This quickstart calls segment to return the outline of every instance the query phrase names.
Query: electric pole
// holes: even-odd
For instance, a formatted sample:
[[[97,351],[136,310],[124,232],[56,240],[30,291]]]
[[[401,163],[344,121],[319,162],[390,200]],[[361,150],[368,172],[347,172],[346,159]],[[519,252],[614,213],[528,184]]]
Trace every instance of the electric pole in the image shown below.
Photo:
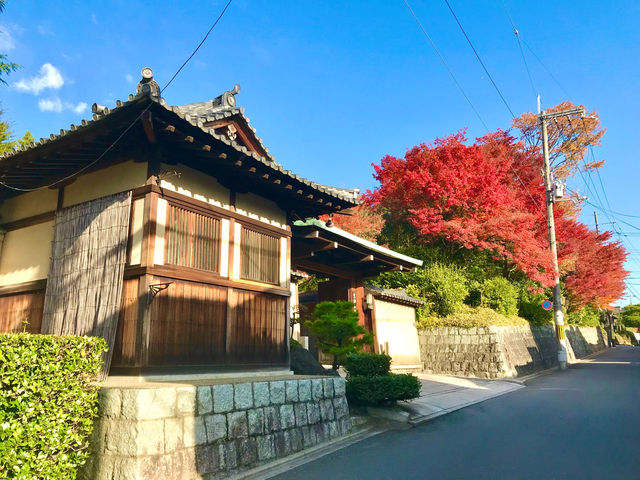
[[[553,297],[554,319],[558,344],[558,358],[560,369],[564,371],[567,367],[567,349],[562,308],[562,302],[560,284],[559,266],[558,264],[554,217],[553,213],[554,193],[552,182],[550,165],[547,126],[546,121],[550,119],[554,119],[558,117],[579,114],[584,117],[586,110],[582,107],[556,112],[539,112],[538,116],[541,127],[542,134],[544,161],[544,179],[546,199],[547,220],[549,243],[553,262],[555,282],[554,281]]]
[[[597,213],[594,209],[594,216],[595,224],[596,234],[599,235],[599,231],[598,218]]]

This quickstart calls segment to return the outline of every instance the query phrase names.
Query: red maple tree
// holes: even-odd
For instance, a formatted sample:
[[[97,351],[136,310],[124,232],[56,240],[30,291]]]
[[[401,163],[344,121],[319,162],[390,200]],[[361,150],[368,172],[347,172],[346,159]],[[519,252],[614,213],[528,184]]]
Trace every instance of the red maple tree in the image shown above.
[[[383,158],[380,165],[374,165],[374,177],[381,183],[378,188],[367,193],[367,199],[373,206],[381,206],[389,211],[392,218],[408,222],[414,226],[423,242],[428,243],[436,239],[443,239],[469,249],[490,250],[497,258],[511,263],[534,280],[549,286],[553,279],[550,256],[545,236],[540,234],[540,219],[545,210],[533,211],[532,201],[515,181],[515,169],[523,170],[533,162],[524,160],[534,153],[502,131],[480,138],[472,145],[467,145],[463,132],[436,141],[432,144],[422,144],[409,150],[403,158],[388,156]],[[529,188],[538,190],[535,194],[541,197],[541,186],[530,183]],[[521,175],[527,179],[534,177],[525,173]]]
[[[563,283],[566,288],[568,305],[571,310],[576,310],[588,304],[600,307],[607,307],[622,296],[625,288],[625,279],[628,274],[623,267],[627,255],[623,246],[618,242],[610,242],[611,234],[607,232],[598,234],[590,229],[585,225],[568,217],[560,217],[558,224],[558,235],[559,259]]]
[[[379,187],[367,193],[366,199],[373,207],[385,209],[393,222],[407,222],[414,227],[421,242],[448,241],[465,248],[492,252],[495,259],[519,270],[543,286],[552,286],[554,276],[548,244],[544,187],[540,173],[542,161],[539,149],[528,147],[505,132],[499,131],[480,138],[468,146],[463,132],[436,141],[432,144],[422,144],[407,151],[403,159],[386,155],[378,166],[374,164],[374,176],[380,183]],[[576,220],[559,203],[555,210],[561,271],[571,308],[579,308],[587,304],[605,305],[620,297],[624,289],[625,272],[623,266],[626,254],[622,245],[610,241],[608,234],[598,235]]]

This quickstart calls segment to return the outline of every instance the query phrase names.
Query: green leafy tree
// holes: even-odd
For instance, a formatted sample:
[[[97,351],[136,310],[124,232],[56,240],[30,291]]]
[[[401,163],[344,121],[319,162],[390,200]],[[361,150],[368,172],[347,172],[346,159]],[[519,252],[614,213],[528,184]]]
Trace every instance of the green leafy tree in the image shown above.
[[[347,354],[360,351],[364,345],[373,345],[373,335],[358,323],[358,314],[355,310],[353,302],[341,301],[325,301],[317,304],[313,313],[314,320],[305,322],[311,333],[316,339],[320,348],[323,352],[333,356],[333,368],[337,369]]]
[[[14,135],[8,122],[0,120],[0,156],[11,152],[17,148],[26,146],[34,142],[34,136],[28,131],[25,132],[24,136],[16,140],[13,139]],[[0,110],[0,116],[4,113]]]
[[[622,316],[621,320],[622,324],[627,327],[636,328],[640,327],[640,304],[636,304],[632,305],[628,305],[622,309]]]
[[[6,54],[0,53],[0,80],[3,84],[7,85],[7,81],[2,78],[3,74],[5,76],[18,69],[19,65],[9,60]],[[0,13],[3,13],[6,5],[6,0],[0,0]]]

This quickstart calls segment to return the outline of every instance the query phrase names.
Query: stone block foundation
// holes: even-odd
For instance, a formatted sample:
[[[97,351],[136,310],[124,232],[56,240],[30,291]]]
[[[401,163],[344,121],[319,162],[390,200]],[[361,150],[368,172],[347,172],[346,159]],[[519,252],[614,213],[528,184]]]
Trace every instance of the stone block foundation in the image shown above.
[[[345,393],[344,378],[314,377],[310,378],[203,385],[177,385],[149,387],[104,387],[99,391],[100,406],[90,443],[92,455],[78,478],[101,480],[182,479],[217,479],[274,460],[345,434],[352,428]]]
[[[421,359],[425,373],[444,374],[485,378],[501,378],[522,376],[557,365],[557,348],[555,328],[551,325],[539,326],[494,326],[465,328],[451,327],[442,327],[426,329],[419,331]],[[568,325],[565,329],[567,339],[569,362],[606,348],[606,334],[598,327],[580,327]]]

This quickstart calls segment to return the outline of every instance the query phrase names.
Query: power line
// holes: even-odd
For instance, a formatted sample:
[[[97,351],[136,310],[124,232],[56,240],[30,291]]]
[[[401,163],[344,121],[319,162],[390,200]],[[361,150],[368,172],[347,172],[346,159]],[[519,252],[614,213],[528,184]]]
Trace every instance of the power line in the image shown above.
[[[490,131],[487,125],[459,82],[457,78],[430,36],[429,35],[407,1],[408,0],[402,0],[421,30],[423,34],[444,65],[456,85],[486,130]]]
[[[537,90],[534,84],[534,82],[528,66],[528,63],[524,54],[520,37],[518,29],[517,29],[506,5],[505,0],[502,0],[502,5],[514,31],[519,49],[527,74],[534,96],[537,96]]]
[[[568,98],[570,99],[572,96],[563,86],[557,79],[553,74],[531,48],[524,39],[521,39],[523,44],[540,64]]]
[[[425,37],[429,42],[431,46],[438,56],[446,68],[451,77],[460,91],[475,113],[478,118],[485,128],[486,131],[489,132],[489,128],[459,82],[443,56],[440,52],[432,39],[411,7],[406,0],[402,0],[409,11]],[[526,187],[524,183],[513,166],[512,164],[510,167],[512,172],[520,183],[523,189],[536,206],[540,207],[539,202],[531,194]],[[515,118],[511,109],[507,105],[513,117]]]
[[[0,181],[0,185],[15,191],[28,192],[52,187],[81,173],[97,163],[110,151],[151,107],[150,103],[104,151],[94,160],[73,173],[58,180],[50,184],[39,187],[26,189],[9,185],[4,182]],[[166,84],[159,91],[160,95],[167,89],[182,70],[195,55],[207,39],[212,31],[222,18],[233,0],[229,0],[226,4],[203,38],[185,61],[181,65]]]
[[[455,13],[450,4],[448,0],[444,0],[451,13],[466,39],[474,53],[480,64],[489,78],[495,89],[505,105],[512,117],[512,119],[516,117],[496,83],[486,67],[480,56],[473,45],[469,37],[464,29]]]
[[[584,168],[593,187],[593,194],[597,199],[599,206],[586,202],[595,208],[597,208],[603,212],[612,226],[612,230],[626,250],[629,258],[640,263],[640,259],[635,256],[638,253],[632,244],[617,226],[616,220],[639,231],[640,229],[630,223],[615,217],[616,214],[633,218],[640,218],[637,216],[617,213],[612,210],[608,198],[599,170],[600,169],[596,169],[600,186],[608,209],[604,208],[603,203],[595,183],[593,180],[590,169]],[[522,38],[522,41],[530,52],[542,66],[553,80],[567,96],[570,100],[571,96],[569,93],[531,48]],[[503,6],[516,35],[520,47],[520,36],[510,15],[504,0],[502,0]],[[587,181],[581,170],[577,168],[588,192],[591,190]],[[522,54],[525,65],[532,87],[535,89],[524,55]],[[628,291],[632,291],[636,297],[640,299],[629,283],[625,282],[626,287]],[[595,163],[595,156],[593,152],[593,148],[589,145],[590,155]],[[585,166],[587,162],[583,159]]]

